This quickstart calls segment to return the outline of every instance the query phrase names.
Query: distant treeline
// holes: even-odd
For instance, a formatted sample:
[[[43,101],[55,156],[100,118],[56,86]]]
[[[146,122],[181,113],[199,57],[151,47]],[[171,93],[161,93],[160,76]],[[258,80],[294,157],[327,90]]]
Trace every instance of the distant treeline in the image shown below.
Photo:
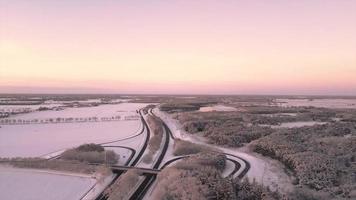
[[[118,116],[106,117],[100,117],[102,118],[94,117],[76,117],[78,118],[71,117],[63,118],[59,117],[55,118],[37,119],[9,119],[5,118],[0,120],[0,124],[5,125],[13,125],[34,124],[38,124],[59,123],[71,123],[92,122],[102,122],[109,121],[130,120],[139,120],[139,116],[135,115],[125,116],[123,119],[121,116],[117,115]]]

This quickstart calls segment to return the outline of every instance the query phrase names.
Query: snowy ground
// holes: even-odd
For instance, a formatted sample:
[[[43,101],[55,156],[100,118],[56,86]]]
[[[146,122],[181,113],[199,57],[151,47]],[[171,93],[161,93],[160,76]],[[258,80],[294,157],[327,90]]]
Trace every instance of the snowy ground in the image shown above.
[[[7,112],[18,111],[22,111],[26,110],[33,111],[39,109],[41,107],[52,108],[60,106],[63,106],[63,104],[55,103],[51,104],[47,104],[31,105],[0,105],[0,112]]]
[[[222,173],[222,177],[227,177],[234,171],[235,165],[232,161],[228,160],[227,159],[225,168]]]
[[[19,156],[24,157],[31,156],[40,156],[74,147],[84,143],[102,143],[114,141],[136,134],[140,131],[142,125],[141,120],[121,120],[123,121],[118,121],[91,123],[72,123],[50,124],[38,124],[16,125],[3,125],[0,129],[0,157],[14,157]],[[29,118],[45,116],[47,117],[68,116],[90,116],[94,115],[99,116],[103,116],[115,113],[120,113],[120,115],[137,115],[136,110],[145,106],[147,104],[140,104],[122,103],[124,104],[110,105],[105,105],[96,107],[76,108],[71,108],[61,111],[50,111],[36,112],[20,115],[23,117]]]
[[[23,157],[40,156],[52,152],[62,150],[62,149],[74,147],[84,143],[101,143],[115,140],[129,136],[139,131],[140,121],[117,121],[115,122],[89,123],[48,124],[35,124],[20,126],[22,125],[4,125],[0,130],[0,157],[14,157],[18,156]]]
[[[246,160],[250,163],[251,167],[246,176],[251,180],[254,179],[261,184],[268,186],[273,190],[278,190],[283,193],[290,192],[293,188],[291,177],[286,174],[284,166],[279,162],[249,151],[245,148],[224,148],[219,146],[208,144],[211,146],[221,150],[226,153],[232,154],[236,156],[240,157]],[[178,121],[172,118],[169,114],[162,112],[157,109],[154,109],[154,113],[167,123],[173,134],[178,138],[200,144],[206,144],[203,138],[194,136],[185,132],[182,128]]]
[[[89,176],[84,175],[56,173],[36,170],[22,169],[7,167],[0,167],[0,199],[13,200],[49,200],[47,199],[56,200],[79,200],[97,181]]]
[[[115,164],[118,165],[123,165],[121,166],[125,165],[128,160],[134,152],[133,152],[130,150],[125,148],[119,147],[114,147],[116,146],[110,147],[103,146],[105,147],[105,150],[111,150],[115,152],[116,154],[120,155],[120,157],[117,163]]]
[[[126,138],[139,134],[143,126],[141,120],[121,120],[117,121],[92,123],[75,123],[41,124],[11,125],[3,125],[0,129],[0,157],[22,157],[48,155],[48,157],[57,155],[65,149],[74,147],[84,143],[105,143],[105,146],[126,146],[134,149],[138,152],[144,141],[145,133],[129,139]],[[56,172],[52,171],[42,171],[38,170],[9,168],[0,167],[0,199],[24,199],[28,200],[53,199],[94,199],[113,179],[112,175],[97,180],[89,176]],[[59,111],[49,111],[35,112],[24,114],[14,116],[14,117],[24,119],[66,117],[103,117],[115,115],[126,116],[138,115],[135,111],[147,105],[145,104],[123,103],[114,105],[104,105],[96,107],[73,108],[69,108]],[[120,154],[121,158],[118,164],[124,164],[130,156],[130,150],[117,147],[105,147],[111,149]]]
[[[8,118],[9,119],[21,119],[25,120],[30,119],[37,119],[58,118],[68,118],[73,117],[71,118],[90,117],[99,117],[97,118],[105,117],[109,117],[119,115],[122,117],[132,115],[137,115],[136,110],[146,106],[146,104],[134,103],[122,103],[120,104],[113,104],[103,105],[92,107],[67,108],[63,110],[56,111],[52,110],[43,111],[39,111],[28,113],[15,115]]]
[[[315,99],[311,100],[307,99],[276,99],[276,101],[277,105],[285,107],[298,106],[309,106],[316,107],[335,108],[347,108],[356,109],[356,99]]]
[[[216,105],[212,106],[206,107],[201,107],[199,111],[202,112],[220,111],[234,111],[238,110],[236,108],[222,105]]]
[[[319,125],[326,124],[326,122],[307,121],[301,121],[299,122],[289,122],[281,123],[280,125],[274,126],[270,126],[273,128],[293,128],[307,126]]]

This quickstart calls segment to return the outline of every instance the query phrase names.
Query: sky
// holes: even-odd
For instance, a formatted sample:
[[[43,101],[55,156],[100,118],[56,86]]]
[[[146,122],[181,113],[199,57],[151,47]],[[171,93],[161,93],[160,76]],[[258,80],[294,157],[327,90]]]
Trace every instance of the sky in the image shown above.
[[[273,0],[268,1],[245,0],[196,0],[192,1],[174,0],[147,1],[101,0],[0,0],[0,93],[108,93],[187,94],[291,94],[328,95],[356,95],[356,0],[301,0],[295,1]]]

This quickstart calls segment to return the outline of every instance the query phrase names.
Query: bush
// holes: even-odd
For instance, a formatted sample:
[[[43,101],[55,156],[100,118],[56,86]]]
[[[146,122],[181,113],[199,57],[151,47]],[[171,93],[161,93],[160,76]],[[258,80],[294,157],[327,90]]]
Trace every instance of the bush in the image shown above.
[[[267,188],[259,185],[255,182],[250,183],[247,179],[243,181],[237,179],[233,180],[229,178],[222,178],[220,173],[223,165],[217,164],[224,160],[224,155],[216,153],[210,155],[205,153],[199,153],[183,160],[171,167],[165,168],[158,176],[158,184],[153,195],[154,199],[195,199],[199,200],[208,199],[219,199],[223,200],[227,199],[256,200],[274,200],[281,199],[280,195],[276,192],[272,192]]]
[[[154,199],[228,199],[235,199],[231,180],[222,178],[220,173],[221,169],[225,167],[225,159],[224,155],[214,153],[210,154],[199,153],[183,160],[171,167],[165,168],[158,176],[158,186],[154,194]]]
[[[200,133],[207,138],[209,143],[220,145],[224,145],[234,147],[240,147],[244,144],[270,134],[273,132],[273,129],[269,127],[264,127],[253,124],[259,123],[260,118],[254,119],[254,115],[248,114],[243,114],[239,112],[196,112],[194,113],[186,113],[178,115],[178,119],[183,125],[184,129],[188,132],[193,134]]]
[[[24,168],[42,169],[46,169],[62,171],[66,171],[80,173],[91,174],[95,172],[98,168],[97,166],[89,165],[86,164],[81,162],[75,161],[55,160],[49,160],[37,158],[18,158],[13,160],[9,160],[8,163],[15,167]]]
[[[94,152],[92,151],[103,152],[105,150],[104,147],[103,147],[100,145],[92,143],[88,144],[84,144],[79,146],[80,147],[74,148],[78,151],[83,152]]]
[[[104,195],[108,196],[108,200],[121,200],[126,198],[128,193],[134,188],[138,181],[141,174],[135,169],[131,169],[127,171],[127,172],[120,176],[118,180],[107,189],[104,193]]]
[[[152,162],[153,158],[153,152],[149,152],[142,157],[142,161],[147,164],[151,162]]]
[[[153,135],[150,139],[148,145],[149,152],[143,158],[143,162],[148,163],[152,161],[153,157],[153,156],[160,148],[162,142],[163,136],[163,126],[162,122],[158,119],[150,115],[149,115],[147,119],[149,125],[152,131]]]
[[[75,149],[71,149],[66,151],[61,154],[61,159],[68,160],[74,160],[82,162],[94,163],[101,164],[107,163],[109,164],[113,164],[117,163],[119,157],[114,151],[110,150],[102,152],[94,151],[85,152],[79,151]]]
[[[183,169],[196,169],[196,167],[204,166],[207,167],[211,167],[217,170],[221,171],[225,169],[226,161],[226,155],[215,152],[202,152],[184,159],[184,162],[178,162],[175,166],[176,168]]]
[[[174,150],[173,154],[176,156],[188,155],[203,152],[213,151],[214,149],[210,147],[193,143],[191,142],[178,139],[176,139],[174,143]]]
[[[242,181],[238,179],[234,179],[234,187],[236,194],[236,199],[243,200],[274,200],[281,199],[280,194],[279,196],[278,192],[273,192],[268,189],[268,188],[258,184],[254,181],[251,183],[247,178]]]
[[[305,188],[297,188],[287,196],[291,200],[321,200],[332,199],[332,197],[328,194],[324,192],[316,192],[316,191]]]
[[[101,145],[93,144],[83,144],[85,145],[80,145],[79,147],[67,150],[62,153],[60,158],[64,160],[71,160],[90,163],[103,164],[105,163],[110,164],[115,164],[118,162],[119,156],[115,152],[111,150],[107,150],[107,152]]]
[[[356,182],[354,177],[355,165],[353,165],[356,152],[356,132],[354,124],[350,123],[338,122],[321,125],[283,130],[281,130],[258,140],[253,143],[253,151],[279,160],[294,172],[297,178],[299,184],[318,191],[327,191],[331,194],[344,197],[348,196],[351,187],[356,187]]]

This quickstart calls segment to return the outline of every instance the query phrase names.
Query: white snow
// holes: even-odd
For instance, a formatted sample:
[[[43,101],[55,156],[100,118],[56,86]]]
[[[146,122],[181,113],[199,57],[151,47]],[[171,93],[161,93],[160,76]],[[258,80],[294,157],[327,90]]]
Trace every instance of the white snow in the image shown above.
[[[303,106],[322,107],[329,108],[347,108],[356,109],[356,99],[276,99],[276,101],[277,105],[285,107],[290,107],[294,106],[298,107]]]
[[[63,110],[56,111],[50,110],[44,111],[40,111],[28,113],[15,115],[8,118],[9,119],[25,119],[23,120],[32,119],[37,119],[58,118],[68,118],[73,117],[71,118],[90,117],[99,117],[97,118],[106,117],[110,117],[115,115],[119,115],[123,117],[130,115],[137,115],[136,110],[143,107],[148,104],[132,103],[122,103],[120,104],[112,104],[89,107],[67,108]]]
[[[235,167],[235,165],[232,161],[228,160],[227,159],[225,168],[222,173],[222,177],[227,177],[234,171]]]
[[[20,126],[22,125],[4,125],[0,130],[0,157],[14,157],[18,156],[22,157],[39,156],[52,152],[76,146],[85,143],[101,143],[115,140],[132,135],[138,131],[140,121],[117,121],[115,122],[89,123],[48,124],[35,124]]]
[[[236,108],[222,105],[213,105],[215,106],[201,107],[199,111],[202,112],[220,111],[234,111],[238,110]]]
[[[122,121],[100,122],[66,123],[14,125],[3,125],[0,129],[0,157],[15,157],[19,156],[24,157],[31,156],[39,156],[56,152],[59,152],[64,149],[74,147],[84,143],[102,143],[109,142],[128,137],[137,134],[141,129],[141,120],[120,120]],[[147,105],[145,104],[140,104],[122,103],[124,104],[110,105],[105,105],[96,107],[76,108],[72,108],[61,111],[51,111],[35,112],[27,114],[23,114],[22,117],[30,118],[48,116],[46,117],[69,116],[91,116],[93,115],[102,116],[120,112],[120,115],[137,115],[136,110]]]
[[[111,150],[115,152],[116,154],[120,155],[120,157],[117,163],[115,164],[118,165],[125,165],[128,160],[131,156],[132,153],[135,153],[133,152],[128,149],[120,147],[108,147],[104,146],[106,150]]]
[[[117,175],[113,174],[112,174],[105,177],[99,177],[99,179],[93,187],[84,195],[81,196],[83,197],[79,200],[92,200],[99,196],[102,191],[110,184],[115,177]]]
[[[49,200],[47,199],[56,200],[78,200],[96,183],[96,179],[83,175],[79,175],[48,172],[36,170],[22,169],[7,167],[0,167],[0,199],[13,200]]]
[[[41,107],[52,108],[60,106],[64,106],[61,104],[41,104],[37,105],[0,105],[0,112],[19,112],[30,111],[34,111],[40,108]]]
[[[289,122],[281,123],[280,125],[272,126],[270,127],[275,128],[291,128],[307,126],[319,125],[326,124],[326,122],[307,121],[300,121],[298,122]]]

